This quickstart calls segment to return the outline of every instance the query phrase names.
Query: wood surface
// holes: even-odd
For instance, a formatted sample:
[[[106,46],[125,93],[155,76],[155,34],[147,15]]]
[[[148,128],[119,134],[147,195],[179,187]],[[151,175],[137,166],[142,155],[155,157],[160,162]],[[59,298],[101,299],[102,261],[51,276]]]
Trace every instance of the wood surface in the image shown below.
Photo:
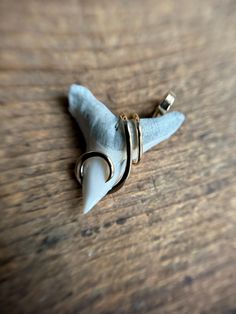
[[[21,313],[119,314],[130,313],[209,313],[236,314],[236,139],[236,0],[193,0],[141,1],[75,0],[59,1],[0,0],[0,189],[1,193],[0,220],[0,313],[8,314]],[[86,86],[115,113],[136,111],[144,117],[152,112],[155,104],[170,87],[178,94],[175,109],[186,113],[187,120],[179,132],[168,141],[162,143],[145,155],[140,166],[134,168],[126,186],[115,194],[107,196],[87,216],[81,213],[81,190],[74,176],[73,169],[76,160],[84,148],[83,138],[75,122],[68,113],[67,93],[69,85],[76,81]]]

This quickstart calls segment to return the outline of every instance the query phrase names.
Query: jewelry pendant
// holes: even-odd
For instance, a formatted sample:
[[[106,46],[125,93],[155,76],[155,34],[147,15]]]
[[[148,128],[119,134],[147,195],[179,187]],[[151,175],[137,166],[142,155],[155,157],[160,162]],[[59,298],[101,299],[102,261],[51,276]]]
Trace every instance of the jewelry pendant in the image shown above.
[[[175,95],[171,92],[168,93],[160,104],[155,110],[152,118],[148,118],[140,119],[137,114],[133,114],[131,120],[123,113],[119,116],[114,115],[105,105],[95,98],[93,94],[86,88],[77,84],[73,84],[70,88],[69,95],[69,110],[72,115],[77,121],[86,141],[86,150],[88,151],[80,156],[76,164],[75,173],[78,180],[82,186],[83,200],[83,209],[84,213],[88,212],[108,193],[112,193],[118,190],[124,185],[130,174],[132,165],[137,165],[141,160],[143,153],[175,133],[182,124],[185,118],[183,114],[178,112],[173,112],[166,114],[174,103]],[[162,116],[158,117],[159,113]]]

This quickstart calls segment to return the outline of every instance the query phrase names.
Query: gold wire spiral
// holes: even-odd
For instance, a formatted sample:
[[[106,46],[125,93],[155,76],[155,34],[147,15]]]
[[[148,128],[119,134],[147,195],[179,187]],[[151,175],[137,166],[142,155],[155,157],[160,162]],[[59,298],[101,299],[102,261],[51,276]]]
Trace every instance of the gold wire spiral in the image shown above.
[[[142,134],[142,130],[140,124],[140,119],[138,114],[136,113],[134,114],[133,115],[133,121],[135,126],[136,138],[137,143],[138,153],[137,159],[133,160],[133,164],[138,165],[140,161],[143,153],[143,147]]]
[[[97,157],[102,158],[107,164],[109,169],[109,173],[107,178],[106,181],[107,182],[113,177],[114,173],[114,165],[111,159],[105,154],[101,152],[92,151],[84,153],[80,156],[76,163],[75,169],[75,173],[76,177],[80,184],[82,184],[83,179],[84,167],[85,162],[90,158]]]
[[[124,132],[125,136],[126,144],[126,153],[127,157],[126,161],[126,165],[124,173],[121,178],[118,182],[109,192],[109,193],[113,193],[120,189],[128,178],[130,174],[132,163],[132,147],[131,134],[128,120],[127,116],[123,113],[121,114],[120,115],[120,119],[123,125]]]

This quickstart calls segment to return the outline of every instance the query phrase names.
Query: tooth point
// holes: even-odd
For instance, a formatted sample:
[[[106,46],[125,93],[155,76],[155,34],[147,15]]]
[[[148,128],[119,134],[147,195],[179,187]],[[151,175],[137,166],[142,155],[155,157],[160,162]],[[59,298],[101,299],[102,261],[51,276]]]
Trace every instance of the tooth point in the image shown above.
[[[85,207],[87,208],[83,208],[83,213],[86,214],[93,208],[89,208]]]

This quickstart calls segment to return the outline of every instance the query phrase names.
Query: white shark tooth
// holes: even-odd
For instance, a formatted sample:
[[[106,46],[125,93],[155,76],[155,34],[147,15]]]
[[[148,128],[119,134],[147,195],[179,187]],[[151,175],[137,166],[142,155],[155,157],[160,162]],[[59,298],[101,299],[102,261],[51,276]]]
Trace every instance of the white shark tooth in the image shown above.
[[[104,153],[113,161],[114,167],[114,176],[106,183],[107,173],[107,166],[104,160],[98,157],[94,157],[87,160],[85,164],[82,186],[83,200],[83,209],[84,213],[89,212],[117,183],[124,172],[126,159],[125,140],[121,123],[119,117],[115,115],[86,88],[77,84],[73,84],[70,88],[69,93],[69,110],[72,115],[77,121],[86,141],[86,151],[98,151]],[[143,152],[145,152],[162,141],[168,139],[171,135],[175,133],[182,124],[185,118],[183,114],[178,112],[171,112],[160,117],[140,119],[140,125],[142,130],[143,142]],[[132,159],[137,160],[136,138],[133,123],[129,121],[131,131],[132,143],[134,143]]]

